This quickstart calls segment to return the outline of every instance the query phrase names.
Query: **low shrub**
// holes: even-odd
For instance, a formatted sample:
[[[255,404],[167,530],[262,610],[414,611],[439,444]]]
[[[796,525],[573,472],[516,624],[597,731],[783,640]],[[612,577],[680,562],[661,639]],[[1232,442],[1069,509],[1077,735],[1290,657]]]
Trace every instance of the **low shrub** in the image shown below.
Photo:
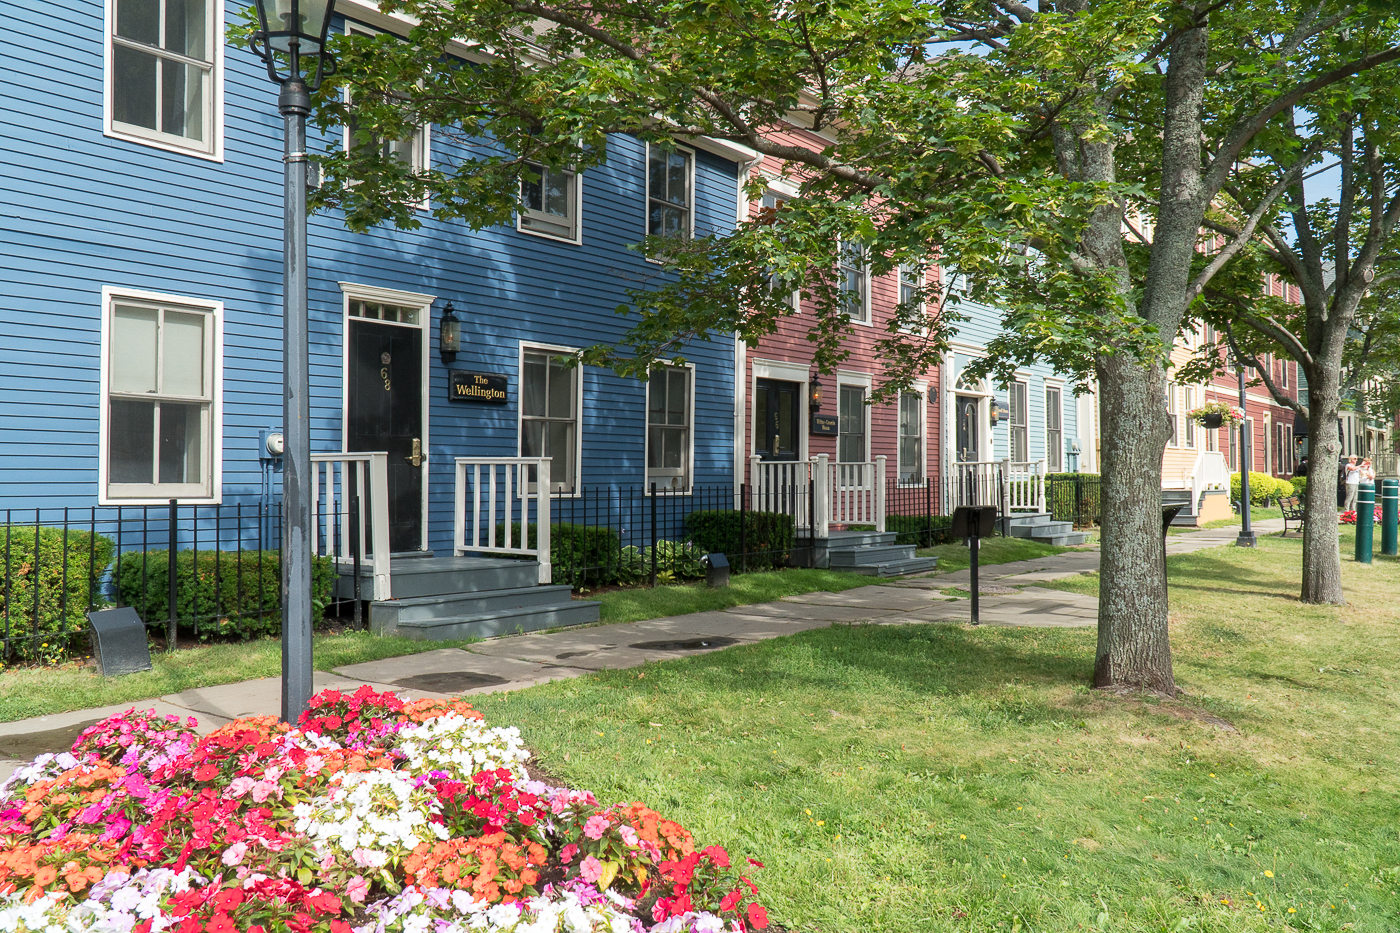
[[[699,553],[725,553],[733,569],[740,568],[741,541],[747,552],[742,565],[745,570],[765,570],[786,566],[795,536],[795,525],[793,516],[769,512],[741,512],[730,510],[701,510],[690,513],[685,520],[686,529],[692,543]]]
[[[896,543],[902,545],[914,545],[918,547],[926,547],[953,542],[951,531],[952,520],[951,516],[936,515],[931,517],[920,515],[886,515],[886,532],[896,532]]]
[[[1265,473],[1250,471],[1249,475],[1250,491],[1250,501],[1252,505],[1261,506],[1267,501],[1292,494],[1292,486]],[[1232,501],[1239,501],[1242,490],[1240,473],[1231,473],[1230,486]],[[1288,492],[1281,492],[1286,485]]]
[[[550,523],[550,560],[552,568],[552,582],[561,585],[566,584],[576,588],[609,585],[621,582],[620,575],[624,571],[620,535],[611,528],[570,523]],[[538,546],[536,522],[528,526],[529,539],[525,546],[533,548]],[[512,522],[512,541],[521,540],[520,522]],[[497,526],[497,541],[504,541],[504,522]]]
[[[702,552],[691,543],[661,540],[653,547],[628,546],[622,550],[616,582],[626,585],[634,585],[649,581],[651,576],[653,555],[656,561],[656,580],[660,585],[702,578],[707,574]]]
[[[176,618],[181,628],[194,631],[200,639],[227,638],[248,639],[281,631],[281,575],[279,550],[229,552],[201,551],[183,550],[176,553]],[[133,607],[149,627],[164,627],[169,617],[169,553],[166,549],[122,553],[114,575],[118,599],[122,605]],[[313,558],[312,587],[313,624],[321,621],[332,596],[335,569],[330,557]]]
[[[1290,481],[1294,491],[1293,494],[1297,496],[1301,499],[1305,499],[1308,481],[1308,477],[1304,476],[1295,476]]]
[[[1098,522],[1101,516],[1101,478],[1098,474],[1055,473],[1047,475],[1046,492],[1046,506],[1055,521],[1070,521],[1084,526]]]
[[[8,635],[8,642],[0,645],[0,660],[55,661],[71,650],[86,648],[88,624],[86,614],[90,606],[98,608],[107,604],[102,594],[101,579],[113,553],[114,543],[106,536],[70,529],[65,533],[63,529],[47,527],[38,530],[37,540],[34,526],[0,526],[0,618],[7,621],[9,631],[0,630],[0,639]]]

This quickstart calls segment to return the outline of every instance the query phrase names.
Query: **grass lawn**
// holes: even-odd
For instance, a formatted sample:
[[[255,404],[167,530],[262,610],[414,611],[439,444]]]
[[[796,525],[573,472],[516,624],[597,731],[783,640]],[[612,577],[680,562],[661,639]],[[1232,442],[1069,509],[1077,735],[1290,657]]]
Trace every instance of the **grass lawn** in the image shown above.
[[[1251,518],[1252,522],[1268,519],[1282,518],[1282,509],[1272,508],[1251,507]],[[1205,523],[1199,527],[1209,529],[1236,526],[1241,524],[1241,517],[1237,514],[1229,518],[1220,519]]]
[[[779,571],[732,574],[729,587],[710,589],[702,583],[617,590],[602,593],[595,597],[601,604],[599,621],[609,623],[637,621],[702,611],[720,610],[735,606],[771,601],[787,596],[819,591],[836,592],[881,582],[869,576],[843,571],[796,568]]]
[[[981,540],[979,547],[979,565],[1007,563],[1038,558],[1061,553],[1073,549],[1035,542],[1028,539],[1012,537],[996,537]],[[970,550],[959,542],[916,550],[918,556],[933,556],[939,559],[938,572],[950,572],[967,568],[970,564]]]
[[[81,662],[38,668],[23,668],[0,671],[0,722],[9,722],[40,715],[145,700],[186,690],[282,674],[280,639],[266,638],[248,642],[208,645],[166,653],[152,653],[153,670],[106,680]],[[363,632],[315,636],[313,650],[315,669],[327,671],[340,666],[468,644],[464,642],[422,642],[400,637],[376,637]]]
[[[774,921],[801,933],[896,931],[1075,931],[1228,933],[1289,930],[1395,932],[1400,911],[1400,603],[1400,562],[1344,563],[1349,607],[1303,606],[1296,601],[1301,541],[1264,537],[1258,550],[1219,548],[1171,558],[1173,651],[1184,703],[1118,698],[1089,691],[1095,632],[939,625],[835,627],[697,657],[475,699],[492,720],[519,725],[549,770],[613,800],[642,800],[681,820],[702,838],[767,862],[757,878]],[[1090,576],[1063,585],[1093,591],[1098,581]],[[1239,729],[1226,731],[1200,718],[1203,711]]]

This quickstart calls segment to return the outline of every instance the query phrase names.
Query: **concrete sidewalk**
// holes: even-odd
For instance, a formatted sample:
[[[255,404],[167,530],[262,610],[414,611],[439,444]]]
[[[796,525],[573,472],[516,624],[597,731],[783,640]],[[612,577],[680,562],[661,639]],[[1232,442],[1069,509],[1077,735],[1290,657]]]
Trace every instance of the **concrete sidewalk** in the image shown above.
[[[967,621],[970,607],[965,593],[952,588],[967,584],[968,571],[963,571],[871,585],[838,593],[814,592],[767,603],[632,623],[604,625],[493,639],[464,649],[444,649],[344,667],[316,674],[315,688],[357,689],[362,683],[418,698],[517,690],[555,680],[707,652],[839,623],[902,624]],[[135,706],[198,719],[200,731],[209,731],[239,716],[279,714],[280,679],[268,678],[183,692],[154,700],[45,716],[0,725],[0,781],[21,764],[45,751],[65,751],[87,725]],[[1037,587],[1036,583],[1096,571],[1099,551],[1089,548],[1033,560],[986,566],[978,581],[1010,592],[984,593],[980,601],[981,622],[988,625],[1090,627],[1097,622],[1097,598]],[[1173,536],[1167,548],[1172,554],[1233,543],[1237,529],[1220,529]],[[1258,531],[1278,530],[1261,521]]]

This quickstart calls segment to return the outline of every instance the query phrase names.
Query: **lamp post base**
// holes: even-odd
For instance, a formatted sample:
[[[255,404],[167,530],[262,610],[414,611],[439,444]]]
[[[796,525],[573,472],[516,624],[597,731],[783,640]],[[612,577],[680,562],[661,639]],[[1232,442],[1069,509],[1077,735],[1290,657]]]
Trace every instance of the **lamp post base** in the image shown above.
[[[1244,547],[1253,548],[1257,547],[1257,537],[1253,530],[1240,532],[1235,543],[1237,547]]]

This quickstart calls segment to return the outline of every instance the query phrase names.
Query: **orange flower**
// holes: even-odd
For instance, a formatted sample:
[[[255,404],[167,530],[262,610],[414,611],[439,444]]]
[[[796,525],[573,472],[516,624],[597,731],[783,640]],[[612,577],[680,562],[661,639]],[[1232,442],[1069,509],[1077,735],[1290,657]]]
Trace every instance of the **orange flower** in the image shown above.
[[[57,877],[57,870],[51,866],[42,866],[35,871],[34,876],[35,884],[41,887],[44,887],[52,883]]]

